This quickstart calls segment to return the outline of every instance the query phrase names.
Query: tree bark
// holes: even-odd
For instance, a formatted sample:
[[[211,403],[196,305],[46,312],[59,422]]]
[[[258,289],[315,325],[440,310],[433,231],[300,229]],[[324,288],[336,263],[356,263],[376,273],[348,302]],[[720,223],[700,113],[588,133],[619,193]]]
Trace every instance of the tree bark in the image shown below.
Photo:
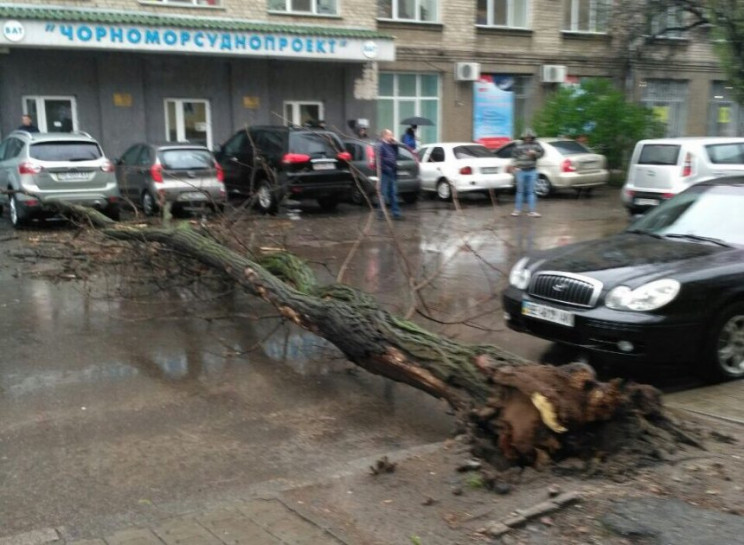
[[[66,206],[67,214],[80,215],[112,239],[167,246],[224,274],[247,292],[270,303],[289,321],[330,341],[353,363],[375,374],[404,383],[447,401],[466,425],[477,454],[496,462],[527,464],[570,456],[593,456],[600,452],[632,446],[639,441],[647,445],[644,451],[653,457],[658,451],[659,436],[667,443],[684,443],[700,446],[695,439],[681,430],[664,413],[659,392],[652,387],[620,381],[599,382],[590,366],[582,364],[553,367],[530,362],[496,346],[462,344],[432,333],[412,322],[396,316],[379,307],[372,296],[345,285],[318,286],[311,270],[296,256],[280,251],[258,259],[251,259],[198,232],[185,223],[172,228],[148,228],[122,227],[100,214]],[[610,427],[620,431],[620,443],[607,431]]]

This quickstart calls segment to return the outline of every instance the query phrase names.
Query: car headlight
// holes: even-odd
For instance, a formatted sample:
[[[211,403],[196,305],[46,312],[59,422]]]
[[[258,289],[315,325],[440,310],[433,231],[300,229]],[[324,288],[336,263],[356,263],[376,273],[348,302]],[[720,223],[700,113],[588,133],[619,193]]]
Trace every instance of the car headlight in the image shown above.
[[[680,288],[680,283],[672,279],[662,279],[642,285],[634,290],[626,286],[618,286],[609,291],[605,299],[605,305],[609,308],[616,310],[645,311],[650,311],[655,310],[671,302],[678,295]]]
[[[509,280],[510,284],[519,289],[525,290],[529,283],[531,276],[531,272],[526,267],[529,259],[526,256],[517,262],[512,268],[509,275]]]

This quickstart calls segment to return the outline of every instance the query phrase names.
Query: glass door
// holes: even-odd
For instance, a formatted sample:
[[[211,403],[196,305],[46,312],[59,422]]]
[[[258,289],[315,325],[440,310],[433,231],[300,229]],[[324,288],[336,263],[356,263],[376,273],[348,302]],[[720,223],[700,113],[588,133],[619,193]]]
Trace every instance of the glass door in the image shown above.
[[[316,126],[319,122],[324,120],[323,104],[320,102],[309,102],[292,101],[284,103],[284,116],[286,125],[307,126]]]
[[[78,130],[76,104],[74,97],[40,96],[25,96],[23,102],[23,113],[30,115],[41,132],[72,132]]]

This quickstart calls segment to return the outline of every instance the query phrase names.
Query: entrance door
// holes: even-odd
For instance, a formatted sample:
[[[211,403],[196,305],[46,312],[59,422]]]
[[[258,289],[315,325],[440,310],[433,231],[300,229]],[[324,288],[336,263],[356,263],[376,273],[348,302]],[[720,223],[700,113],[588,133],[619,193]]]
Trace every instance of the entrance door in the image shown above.
[[[284,103],[284,112],[285,124],[290,125],[302,126],[309,125],[311,126],[324,119],[323,103],[319,102],[289,101]]]
[[[23,98],[23,113],[31,115],[34,122],[41,132],[71,132],[78,130],[77,121],[76,103],[74,97],[54,96],[27,96]]]
[[[166,141],[171,142],[187,142],[204,145],[211,149],[212,143],[211,118],[208,100],[192,99],[165,99]]]

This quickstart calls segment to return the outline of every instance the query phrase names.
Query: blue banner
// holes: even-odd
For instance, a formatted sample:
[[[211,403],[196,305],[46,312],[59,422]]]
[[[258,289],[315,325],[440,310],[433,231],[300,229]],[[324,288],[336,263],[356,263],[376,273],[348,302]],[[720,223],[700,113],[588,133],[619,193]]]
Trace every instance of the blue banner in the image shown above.
[[[514,123],[514,107],[515,99],[513,90],[514,78],[506,75],[484,75],[474,84],[474,141],[481,143],[490,148],[496,148],[513,139]]]

